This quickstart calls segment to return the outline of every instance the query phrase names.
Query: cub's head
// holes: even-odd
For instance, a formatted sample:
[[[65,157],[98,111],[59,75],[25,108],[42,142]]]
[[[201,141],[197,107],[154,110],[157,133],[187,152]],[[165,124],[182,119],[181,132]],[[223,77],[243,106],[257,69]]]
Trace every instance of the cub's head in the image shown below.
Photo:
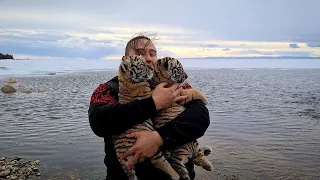
[[[150,80],[153,76],[153,73],[154,67],[150,64],[146,62],[139,56],[123,56],[122,61],[119,68],[119,75],[121,75],[127,78],[132,80],[133,82],[137,83]]]
[[[163,57],[165,58],[158,59],[156,63],[156,68],[160,73],[162,77],[160,77],[162,80],[165,79],[173,81],[173,83],[177,83],[182,84],[188,77],[187,73],[184,70],[182,65],[177,59],[170,57]]]

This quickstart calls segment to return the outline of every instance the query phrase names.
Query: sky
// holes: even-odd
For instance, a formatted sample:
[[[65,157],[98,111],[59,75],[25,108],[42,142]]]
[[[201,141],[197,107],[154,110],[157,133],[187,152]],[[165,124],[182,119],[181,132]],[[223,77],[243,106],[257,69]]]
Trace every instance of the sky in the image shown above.
[[[135,35],[144,32],[157,34],[155,42],[159,57],[166,56],[173,56],[179,58],[227,57],[285,56],[297,56],[320,57],[320,0],[314,0],[189,0],[92,0],[88,1],[82,0],[56,0],[52,1],[34,0],[0,0],[0,52],[12,54],[16,58],[51,59],[118,59],[123,55],[126,42]]]

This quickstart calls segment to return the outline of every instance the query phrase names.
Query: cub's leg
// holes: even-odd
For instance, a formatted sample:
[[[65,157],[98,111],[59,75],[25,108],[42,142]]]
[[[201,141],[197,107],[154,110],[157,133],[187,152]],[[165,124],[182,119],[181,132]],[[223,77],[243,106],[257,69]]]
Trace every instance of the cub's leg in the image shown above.
[[[199,149],[195,156],[192,160],[195,165],[199,166],[208,171],[212,171],[213,170],[213,166],[211,162],[201,153],[200,149]]]
[[[173,180],[179,180],[180,178],[179,174],[176,172],[172,165],[169,164],[169,163],[161,151],[158,151],[155,155],[150,158],[152,159],[150,159],[152,163],[155,167],[160,169],[170,176]]]
[[[196,165],[199,166],[208,171],[212,171],[213,170],[213,166],[211,162],[206,158],[204,154],[197,141],[194,141],[187,144],[190,144],[190,149],[192,149],[193,155],[191,158],[192,162]]]
[[[180,94],[183,95],[187,95],[188,97],[187,99],[178,103],[178,104],[183,105],[191,101],[196,99],[200,99],[205,105],[208,104],[208,100],[207,99],[203,93],[195,89],[186,89]]]
[[[138,179],[135,172],[134,167],[130,170],[129,171],[128,166],[130,159],[131,158],[126,158],[122,160],[120,160],[121,153],[122,155],[125,151],[126,153],[126,149],[120,149],[119,151],[119,148],[116,152],[117,155],[123,170],[124,170],[125,174],[127,174],[127,175],[129,179],[130,180],[138,180]]]
[[[189,160],[190,156],[190,152],[184,147],[179,147],[179,148],[172,150],[170,150],[170,154],[171,154],[169,159],[168,160],[171,165],[178,173],[180,177],[180,180],[190,180],[189,173],[188,175],[188,170],[186,166],[186,164]]]
[[[130,160],[121,160],[120,163],[124,171],[127,175],[129,179],[130,180],[138,180],[138,179],[135,172],[134,167],[130,170],[128,169],[129,161]]]

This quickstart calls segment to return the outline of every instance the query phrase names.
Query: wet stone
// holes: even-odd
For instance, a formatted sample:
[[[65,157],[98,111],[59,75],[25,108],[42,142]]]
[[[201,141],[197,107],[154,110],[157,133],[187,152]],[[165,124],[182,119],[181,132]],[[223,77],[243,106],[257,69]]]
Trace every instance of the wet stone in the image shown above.
[[[41,174],[39,169],[37,166],[40,162],[39,160],[33,161],[25,161],[22,159],[18,157],[10,158],[1,157],[0,160],[0,180],[26,180],[32,178],[32,176],[40,176]]]

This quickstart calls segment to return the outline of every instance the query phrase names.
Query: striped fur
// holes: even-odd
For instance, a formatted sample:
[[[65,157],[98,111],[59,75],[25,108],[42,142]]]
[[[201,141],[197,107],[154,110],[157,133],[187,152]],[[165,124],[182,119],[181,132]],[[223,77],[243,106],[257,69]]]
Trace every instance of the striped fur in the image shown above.
[[[153,66],[146,63],[138,56],[125,56],[119,68],[118,78],[119,82],[119,103],[125,104],[137,100],[147,98],[151,96],[151,90],[147,81],[151,79],[153,75]],[[135,138],[128,138],[124,136],[129,133],[139,131],[152,131],[154,130],[152,121],[149,119],[143,123],[135,126],[128,130],[123,133],[113,137],[113,142],[116,152],[116,154],[124,171],[128,176],[130,180],[137,180],[138,178],[135,174],[134,167],[130,172],[127,167],[129,159],[124,160],[120,161],[120,156],[131,148],[135,144],[136,140]],[[177,180],[179,179],[179,175],[172,167],[166,159],[161,151],[158,151],[154,156],[150,158],[151,162],[155,167],[160,169],[169,175],[172,179]]]
[[[210,161],[206,158],[201,150],[197,141],[193,141],[180,146],[163,153],[169,155],[167,159],[175,170],[179,173],[181,179],[186,180],[190,179],[187,169],[185,165],[190,160],[196,165],[200,166],[208,171],[212,171],[213,167]],[[152,79],[152,86],[154,87],[162,82],[168,82],[168,87],[178,82],[181,86],[188,77],[181,64],[178,60],[170,57],[167,57],[160,59],[156,62],[154,71],[154,75]],[[194,99],[201,99],[207,105],[207,100],[203,93],[194,89],[188,89],[186,92],[189,98],[181,104],[175,104],[171,107],[167,109],[162,110],[158,112],[156,117],[152,120],[155,129],[162,127],[166,123],[172,120],[180,114],[184,109],[183,104],[188,102]]]

